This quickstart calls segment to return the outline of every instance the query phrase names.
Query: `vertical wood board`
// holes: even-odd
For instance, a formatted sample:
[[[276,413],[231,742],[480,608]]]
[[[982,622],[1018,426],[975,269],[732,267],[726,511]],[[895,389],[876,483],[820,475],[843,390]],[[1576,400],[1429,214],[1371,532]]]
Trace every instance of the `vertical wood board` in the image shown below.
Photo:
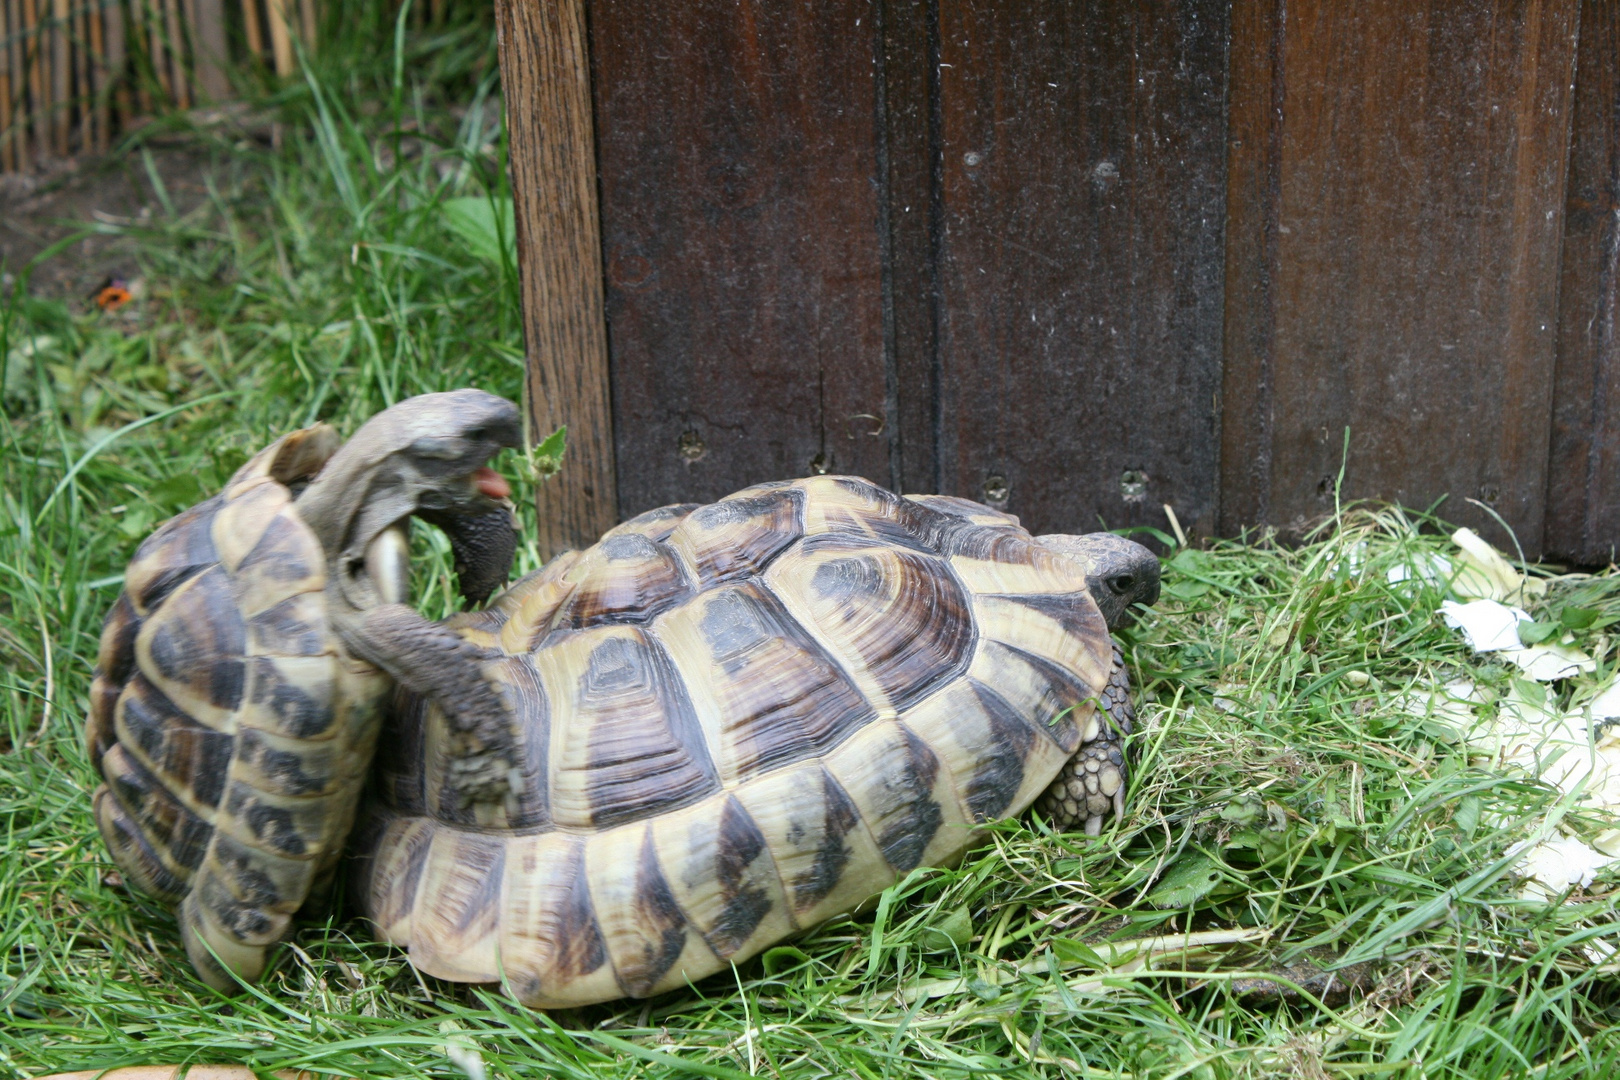
[[[501,63],[507,107],[528,367],[527,389],[532,438],[541,438],[563,424],[569,429],[567,468],[562,476],[542,487],[539,494],[540,545],[543,556],[590,544],[617,521],[617,496],[603,315],[601,258],[589,68],[583,0],[497,0]]]
[[[1215,0],[1004,4],[945,0],[940,5],[940,90],[943,217],[940,238],[940,478],[943,491],[1005,506],[1035,531],[1075,532],[1164,522],[1161,504],[1173,504],[1184,524],[1204,533],[1214,530],[1217,501],[1216,399],[1220,383],[1226,5]]]
[[[937,9],[933,0],[884,0],[881,6],[882,64],[879,76],[883,122],[880,163],[883,170],[885,346],[891,380],[891,417],[895,432],[891,449],[891,475],[897,491],[931,493],[939,490],[938,430],[939,426],[937,245],[943,208],[939,195],[939,47]]]
[[[1281,66],[1282,0],[1233,0],[1228,67],[1227,161],[1219,530],[1224,535],[1237,535],[1244,526],[1270,522],[1272,403],[1274,352],[1278,183],[1284,86]]]
[[[1558,262],[1576,23],[1575,1],[1372,4],[1300,0],[1286,5],[1281,45],[1281,133],[1275,151],[1259,138],[1233,150],[1234,176],[1255,168],[1253,157],[1276,153],[1276,203],[1237,217],[1248,236],[1231,240],[1252,250],[1275,246],[1271,297],[1245,290],[1233,302],[1274,304],[1266,476],[1258,499],[1232,490],[1233,504],[1266,506],[1268,520],[1294,532],[1331,510],[1347,427],[1352,430],[1343,495],[1393,500],[1422,508],[1445,496],[1442,516],[1483,529],[1500,545],[1510,544],[1488,515],[1465,500],[1477,498],[1505,518],[1530,553],[1541,550],[1557,304]],[[1233,85],[1233,101],[1252,103],[1270,88]],[[1265,317],[1228,310],[1227,330]],[[1241,401],[1228,392],[1228,423],[1242,423]],[[1233,78],[1263,74],[1264,65],[1233,65]],[[1226,477],[1238,478],[1243,462],[1227,461]],[[1234,42],[1234,55],[1259,47]]]
[[[666,5],[597,0],[590,7],[620,499],[625,516],[668,502],[711,500],[753,483],[826,471],[862,474],[889,485],[891,433],[884,351],[875,57],[879,46],[875,4],[842,0],[811,6],[786,0],[750,0]]]
[[[1620,12],[1609,0],[1587,0],[1582,6],[1562,253],[1558,350],[1547,488],[1547,552],[1554,557],[1599,565],[1615,561],[1620,543]]]

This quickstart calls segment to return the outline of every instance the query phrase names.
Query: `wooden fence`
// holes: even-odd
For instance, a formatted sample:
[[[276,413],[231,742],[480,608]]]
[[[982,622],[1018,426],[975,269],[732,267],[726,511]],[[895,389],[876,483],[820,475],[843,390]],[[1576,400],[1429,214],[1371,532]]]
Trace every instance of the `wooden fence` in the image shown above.
[[[317,19],[313,0],[199,0],[0,0],[0,172],[24,171],[54,159],[107,151],[115,134],[135,116],[150,114],[155,107],[218,102],[229,96],[228,65],[257,57],[283,75],[295,70],[294,37],[314,42]]]
[[[620,517],[666,502],[711,499],[753,482],[823,470],[858,473],[907,491],[948,491],[1007,507],[1038,532],[1165,523],[1164,503],[1199,535],[1267,524],[1294,531],[1330,510],[1342,467],[1344,497],[1397,500],[1484,529],[1506,546],[1500,515],[1529,554],[1607,563],[1620,539],[1620,77],[1620,12],[1611,0],[832,0],[811,5],[783,0],[499,0],[536,427],[571,426],[570,467],[542,496],[550,548],[582,544]]]

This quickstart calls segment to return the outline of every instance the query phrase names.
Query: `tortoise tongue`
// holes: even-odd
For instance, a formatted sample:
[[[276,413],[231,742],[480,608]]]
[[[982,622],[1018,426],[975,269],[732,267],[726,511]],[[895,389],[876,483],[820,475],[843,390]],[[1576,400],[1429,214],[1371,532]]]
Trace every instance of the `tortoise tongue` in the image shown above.
[[[487,497],[494,500],[504,499],[510,496],[510,487],[506,479],[490,467],[485,466],[479,468],[472,473],[478,491]]]

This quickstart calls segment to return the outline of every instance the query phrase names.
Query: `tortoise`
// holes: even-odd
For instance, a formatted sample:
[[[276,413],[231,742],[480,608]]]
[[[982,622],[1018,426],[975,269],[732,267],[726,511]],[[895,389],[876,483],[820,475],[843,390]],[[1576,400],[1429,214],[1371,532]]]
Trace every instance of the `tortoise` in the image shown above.
[[[525,1004],[549,1008],[652,995],[703,977],[865,900],[913,868],[955,860],[991,822],[1035,804],[1055,825],[1097,833],[1108,814],[1124,812],[1124,738],[1132,723],[1125,664],[1108,631],[1158,592],[1158,561],[1142,547],[1108,534],[1032,537],[1013,516],[943,495],[899,497],[857,477],[822,476],[749,488],[712,505],[662,507],[619,525],[588,550],[563,554],[480,609],[431,625],[394,602],[399,587],[363,581],[382,560],[363,558],[366,548],[411,511],[436,521],[473,554],[458,560],[464,594],[504,575],[512,550],[509,518],[496,522],[477,498],[453,500],[425,485],[373,512],[373,486],[338,494],[384,446],[360,433],[291,504],[310,521],[317,488],[367,526],[339,544],[331,527],[312,528],[329,563],[360,599],[332,598],[330,654],[385,671],[397,684],[351,846],[349,896],[385,939],[404,947],[420,971],[451,980],[506,983]],[[301,835],[320,835],[326,860],[353,804],[312,810]],[[284,920],[229,939],[261,949],[286,928]],[[436,476],[457,492],[484,484],[463,466]],[[156,836],[146,804],[121,801],[127,822]],[[363,772],[367,739],[350,740],[344,776]],[[276,889],[277,916],[291,914],[295,890]],[[216,815],[216,839],[236,825]]]
[[[484,465],[497,449],[518,443],[521,427],[511,403],[476,390],[415,398],[372,419],[341,451],[334,430],[323,424],[287,435],[249,460],[215,496],[168,521],[139,547],[103,629],[86,728],[88,755],[104,781],[92,796],[97,825],[125,879],[179,909],[185,948],[202,978],[223,990],[259,976],[268,946],[281,939],[304,900],[326,895],[356,809],[393,680],[365,658],[385,642],[391,662],[432,649],[442,699],[456,705],[459,639],[402,605],[409,573],[400,521],[414,512],[445,525],[470,599],[481,600],[506,577],[515,541],[503,483]],[[489,715],[502,708],[470,659],[459,660],[472,703]]]

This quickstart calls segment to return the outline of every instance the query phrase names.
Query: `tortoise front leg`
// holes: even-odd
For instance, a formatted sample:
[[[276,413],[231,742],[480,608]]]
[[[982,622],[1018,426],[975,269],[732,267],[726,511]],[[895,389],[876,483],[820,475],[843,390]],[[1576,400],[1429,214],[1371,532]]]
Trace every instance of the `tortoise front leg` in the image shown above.
[[[1065,832],[1083,824],[1087,835],[1097,836],[1110,809],[1117,816],[1123,816],[1127,770],[1122,739],[1134,729],[1134,712],[1130,697],[1129,673],[1119,644],[1113,644],[1113,668],[1097,709],[1082,731],[1082,744],[1036,803],[1037,811]]]
[[[486,652],[439,623],[431,622],[404,604],[395,603],[376,606],[339,622],[338,633],[353,654],[379,667],[407,689],[439,704],[457,741],[452,753],[453,787],[460,792],[464,805],[476,802],[500,803],[521,789],[522,764],[511,711],[496,686],[482,674]]]

